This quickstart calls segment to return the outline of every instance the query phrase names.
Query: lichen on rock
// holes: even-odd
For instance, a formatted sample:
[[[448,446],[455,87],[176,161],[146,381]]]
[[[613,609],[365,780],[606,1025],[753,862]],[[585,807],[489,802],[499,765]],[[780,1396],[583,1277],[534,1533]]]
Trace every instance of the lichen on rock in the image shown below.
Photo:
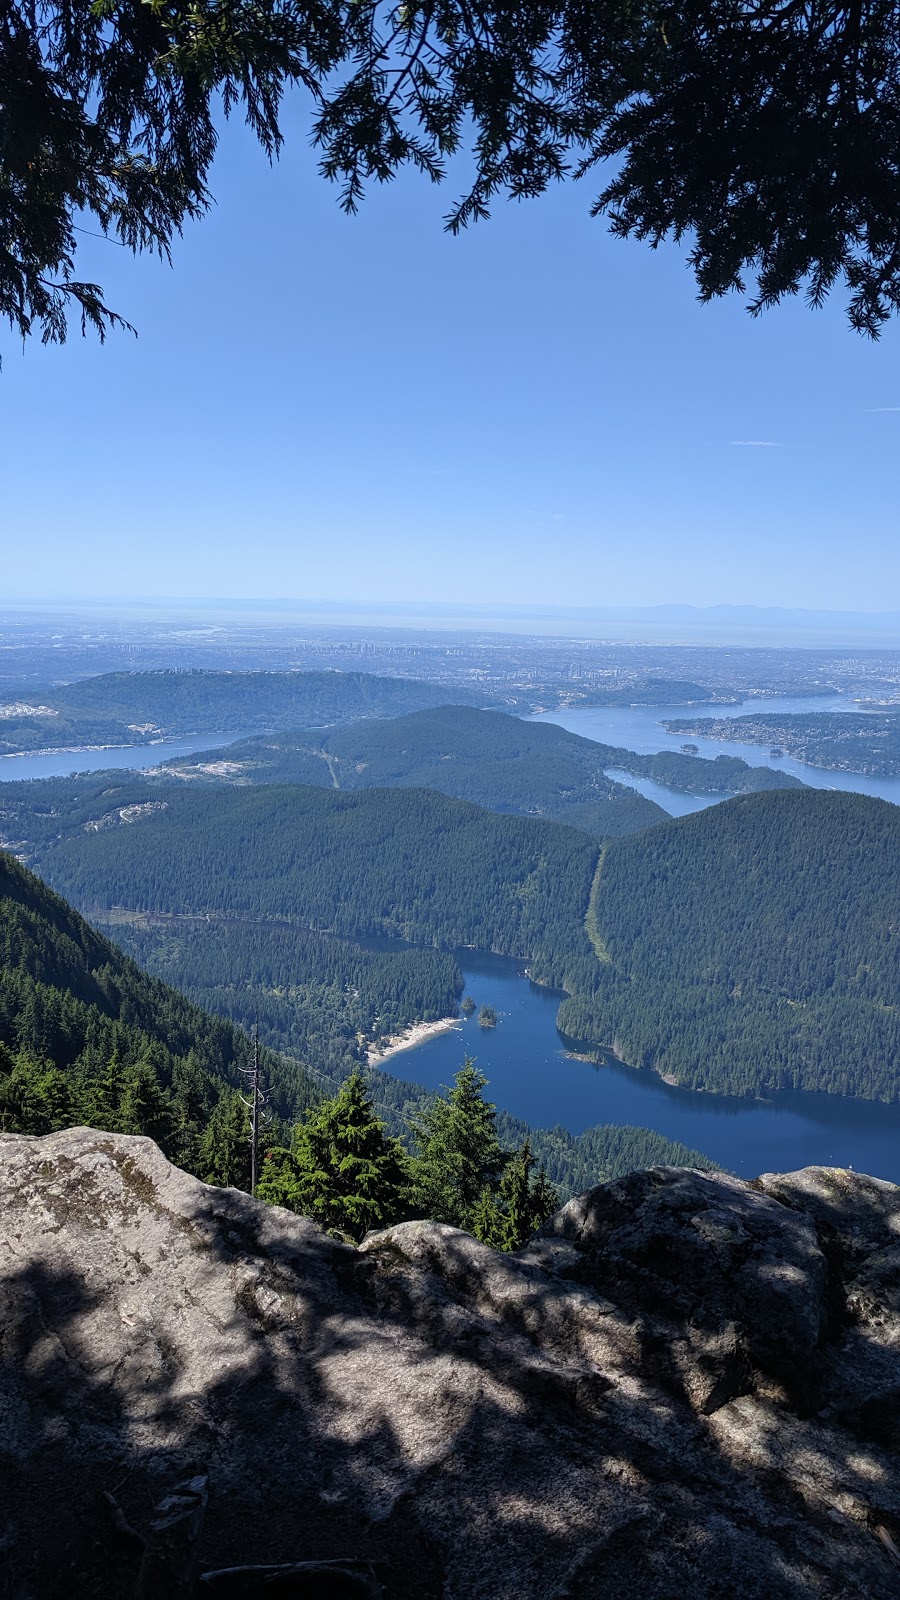
[[[422,1221],[368,1236],[359,1250],[336,1242],[307,1220],[207,1186],[169,1165],[150,1141],[80,1129],[36,1139],[0,1136],[0,1349],[0,1538],[12,1592],[31,1599],[132,1597],[137,1579],[135,1550],[166,1492],[202,1473],[209,1487],[198,1560],[209,1569],[254,1562],[352,1561],[378,1573],[385,1595],[420,1600],[628,1600],[895,1597],[900,1586],[900,1495],[896,1451],[900,1413],[900,1189],[854,1174],[815,1169],[746,1182],[668,1167],[634,1174],[574,1198],[517,1257],[500,1255],[455,1229]],[[102,1496],[114,1494],[136,1542],[114,1540]]]

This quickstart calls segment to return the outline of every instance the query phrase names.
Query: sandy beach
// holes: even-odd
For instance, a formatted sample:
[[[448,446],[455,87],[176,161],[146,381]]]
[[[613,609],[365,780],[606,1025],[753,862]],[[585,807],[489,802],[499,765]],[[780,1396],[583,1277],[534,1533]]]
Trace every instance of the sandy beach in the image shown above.
[[[430,1038],[454,1028],[461,1028],[462,1024],[459,1018],[445,1018],[430,1022],[420,1022],[412,1025],[399,1034],[387,1037],[379,1046],[370,1048],[368,1055],[368,1065],[377,1065],[389,1057],[402,1051],[416,1047]]]

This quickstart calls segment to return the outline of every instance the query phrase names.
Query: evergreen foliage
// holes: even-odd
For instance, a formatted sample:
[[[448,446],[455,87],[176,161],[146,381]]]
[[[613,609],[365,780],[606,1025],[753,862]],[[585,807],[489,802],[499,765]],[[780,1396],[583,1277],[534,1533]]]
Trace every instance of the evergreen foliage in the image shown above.
[[[360,1240],[366,1232],[400,1220],[407,1213],[410,1189],[408,1161],[400,1143],[386,1136],[359,1073],[352,1074],[332,1100],[326,1100],[295,1128],[291,1150],[276,1147],[267,1153],[257,1191],[260,1198],[310,1216],[327,1229]]]
[[[43,853],[43,870],[57,887],[93,916],[117,905],[137,912],[196,917],[209,913],[242,920],[280,921],[348,937],[388,936],[421,945],[484,948],[538,962],[563,987],[570,960],[586,943],[582,922],[596,859],[596,847],[585,835],[555,823],[495,814],[429,790],[389,789],[346,794],[298,786],[205,787],[166,790],[166,805],[129,825],[73,832]]]
[[[604,1045],[634,1066],[653,1067],[684,1085],[733,1094],[762,1094],[781,1089],[822,1090],[895,1103],[900,1095],[900,809],[861,795],[804,790],[742,798],[607,846],[592,898],[592,911],[607,959],[580,971],[572,995],[560,1006],[559,1027],[578,1046]]]
[[[692,760],[675,751],[644,755],[593,741],[550,722],[527,720],[501,712],[458,705],[444,705],[383,720],[367,720],[320,732],[294,732],[242,740],[218,750],[175,760],[169,770],[226,781],[310,783],[343,789],[426,786],[502,812],[553,817],[601,837],[616,837],[668,819],[662,808],[605,775],[610,768],[660,781],[685,792],[724,794],[773,787],[800,787],[798,779],[765,767],[753,767],[738,757]]]
[[[152,1136],[175,1162],[209,1182],[248,1188],[250,1175],[249,1126],[239,1073],[250,1065],[252,1046],[245,1033],[205,1013],[165,984],[150,978],[16,861],[0,853],[0,1129],[37,1135],[80,1124]],[[645,1130],[608,1128],[575,1137],[560,1129],[532,1131],[532,1142],[556,1183],[567,1192],[656,1160],[707,1166],[704,1158]],[[312,1072],[296,1060],[263,1049],[262,1062],[275,1112],[265,1133],[266,1144],[278,1152],[274,1169],[290,1176],[292,1153],[283,1149],[282,1122],[302,1116],[346,1075],[347,1062],[340,1054],[329,1070]],[[409,1134],[409,1124],[431,1101],[426,1091],[371,1069],[366,1078],[378,1112],[393,1136]],[[529,1130],[503,1113],[498,1119],[507,1148],[522,1143]],[[443,961],[435,952],[401,952]]]
[[[504,1154],[496,1134],[496,1108],[482,1097],[487,1081],[468,1057],[455,1079],[454,1087],[444,1096],[437,1097],[427,1104],[413,1130],[417,1151],[415,1200],[421,1214],[469,1231],[475,1231],[476,1212],[485,1190],[494,1191],[504,1169]]]
[[[535,1161],[527,1138],[518,1151],[504,1151],[496,1137],[496,1108],[483,1098],[487,1081],[467,1059],[446,1095],[428,1098],[412,1131],[418,1154],[412,1161],[398,1140],[387,1137],[360,1074],[354,1073],[333,1097],[316,1108],[295,1129],[291,1148],[269,1148],[258,1187],[259,1198],[311,1217],[331,1231],[359,1240],[370,1229],[388,1226],[410,1215],[420,1215],[464,1229],[498,1250],[517,1250],[558,1207],[558,1197],[543,1168],[534,1176]]]
[[[520,1149],[508,1157],[500,1184],[498,1209],[499,1217],[499,1248],[506,1250],[518,1250],[558,1208],[559,1197],[549,1180],[543,1167],[534,1174],[535,1162],[530,1143],[527,1139]]]
[[[4,718],[0,727],[0,753],[66,746],[117,744],[130,746],[168,735],[312,727],[364,717],[393,717],[417,708],[439,705],[446,695],[439,685],[360,672],[312,672],[251,670],[236,672],[185,669],[102,674],[41,692],[41,704],[55,714],[51,716],[24,713]],[[321,755],[302,782],[329,781]],[[467,691],[461,689],[458,698],[468,700]]]
[[[9,856],[0,854],[0,1125],[7,1131],[41,1134],[78,1123],[152,1137],[174,1161],[204,1176],[213,1171],[220,1103],[250,1060],[250,1041],[229,1022],[208,1015],[161,981],[147,976],[128,957],[93,930],[67,904]],[[298,1113],[320,1095],[316,1082],[298,1062],[287,1062],[265,1051],[265,1064],[273,1085],[276,1111]]]
[[[649,240],[692,238],[690,259],[703,300],[743,287],[748,273],[756,276],[755,311],[805,287],[809,304],[820,306],[837,280],[847,283],[851,324],[873,335],[900,303],[894,222],[900,206],[895,134],[900,107],[897,0],[813,0],[738,7],[713,0],[674,12],[667,0],[585,6],[580,0],[470,6],[461,0],[398,9],[388,0],[361,0],[350,7],[323,0],[170,0],[166,3],[7,0],[0,37],[0,104],[4,105],[0,222],[6,243],[0,276],[0,312],[23,339],[33,329],[44,341],[65,339],[68,309],[102,336],[123,319],[105,305],[100,286],[76,278],[76,214],[132,250],[167,254],[185,222],[206,212],[218,114],[238,107],[268,156],[279,151],[281,97],[292,84],[303,87],[324,174],[340,183],[343,208],[355,211],[371,178],[386,181],[407,163],[437,182],[465,140],[471,151],[472,178],[447,219],[454,231],[486,216],[497,196],[532,197],[569,173],[603,164],[607,179],[595,203],[616,234]]]
[[[179,989],[204,1008],[224,1016],[249,1031],[258,1020],[265,1043],[339,1080],[367,1059],[369,1049],[418,1021],[431,1021],[454,1014],[463,980],[453,955],[430,948],[365,948],[349,941],[293,927],[256,921],[146,922],[96,919],[97,923],[145,969]]]

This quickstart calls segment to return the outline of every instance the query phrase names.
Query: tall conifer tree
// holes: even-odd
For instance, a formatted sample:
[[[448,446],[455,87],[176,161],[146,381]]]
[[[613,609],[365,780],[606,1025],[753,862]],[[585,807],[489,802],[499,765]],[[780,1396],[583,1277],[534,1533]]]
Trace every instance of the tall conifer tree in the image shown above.
[[[386,1136],[358,1071],[345,1082],[337,1095],[311,1112],[306,1122],[296,1127],[292,1152],[274,1149],[265,1161],[257,1191],[262,1199],[308,1214],[326,1228],[360,1240],[369,1229],[386,1226],[405,1215],[410,1187],[407,1158],[399,1142]]]
[[[504,1167],[504,1156],[495,1130],[496,1107],[484,1099],[485,1077],[478,1071],[472,1058],[467,1058],[450,1092],[434,1100],[414,1129],[420,1152],[416,1173],[416,1197],[419,1208],[429,1217],[474,1232],[476,1214],[484,1189],[493,1190]]]

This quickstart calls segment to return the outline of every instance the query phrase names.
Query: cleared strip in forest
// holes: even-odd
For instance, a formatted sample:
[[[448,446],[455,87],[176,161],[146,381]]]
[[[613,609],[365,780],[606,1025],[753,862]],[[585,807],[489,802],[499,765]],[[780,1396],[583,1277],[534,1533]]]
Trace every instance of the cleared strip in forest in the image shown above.
[[[605,843],[601,849],[592,882],[588,907],[585,917],[584,926],[598,960],[604,964],[610,964],[612,958],[600,932],[597,920],[597,908],[601,875],[609,843]]]
[[[341,786],[335,768],[335,758],[327,752],[323,750],[321,754],[328,768],[334,789],[339,790]]]

